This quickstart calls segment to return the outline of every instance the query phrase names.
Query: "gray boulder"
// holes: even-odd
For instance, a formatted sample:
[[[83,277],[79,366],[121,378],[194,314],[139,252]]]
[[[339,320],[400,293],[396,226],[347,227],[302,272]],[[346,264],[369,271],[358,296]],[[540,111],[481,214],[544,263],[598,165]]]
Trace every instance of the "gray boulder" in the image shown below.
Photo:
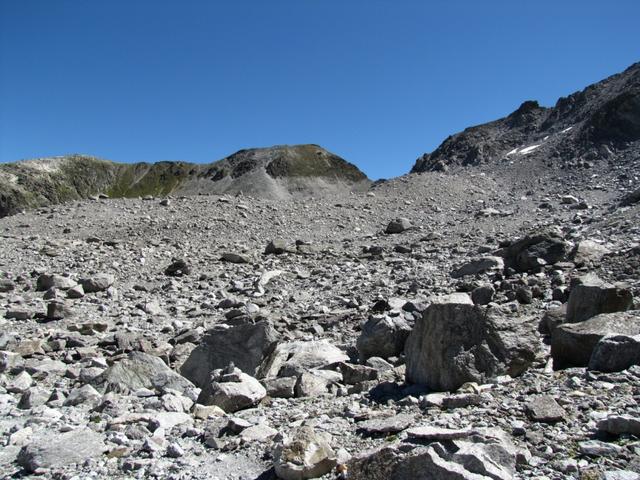
[[[217,406],[229,414],[255,405],[266,396],[267,392],[258,380],[244,373],[237,368],[228,368],[216,370],[211,374],[211,382],[204,386],[196,402],[205,406],[212,405]]]
[[[616,372],[624,370],[634,365],[640,365],[640,335],[608,335],[599,340],[595,346],[588,364],[588,369],[604,372]]]
[[[581,322],[602,313],[611,313],[629,310],[633,305],[633,298],[628,286],[619,284],[615,285],[609,284],[603,281],[594,274],[589,274],[578,279],[577,284],[572,287],[567,306],[567,316],[566,321],[569,323]]]
[[[468,381],[482,383],[493,377],[507,374],[513,376],[521,374],[534,360],[540,348],[540,343],[535,320],[527,317],[514,317],[496,309],[485,309],[475,306],[467,294],[454,294],[434,300],[417,322],[405,345],[406,377],[408,382],[422,384],[433,390],[440,391],[455,390]]]
[[[92,276],[80,279],[79,283],[81,284],[85,293],[92,293],[104,291],[114,284],[115,278],[113,274],[100,273]]]
[[[629,415],[611,415],[606,418],[601,420],[597,424],[597,430],[613,435],[623,435],[628,434],[640,437],[640,417],[636,417]]]
[[[67,290],[77,285],[77,282],[70,278],[61,275],[53,274],[51,275],[47,274],[43,274],[38,277],[37,282],[36,289],[39,291],[45,291],[53,287],[57,289],[63,290]]]
[[[572,252],[570,257],[576,266],[592,266],[598,263],[602,257],[610,253],[609,249],[599,243],[588,239],[578,242]]]
[[[288,342],[277,345],[273,352],[267,356],[258,371],[257,377],[262,378],[285,377],[298,377],[304,373],[312,369],[320,369],[336,362],[344,362],[348,360],[348,356],[338,348],[323,340],[319,341],[300,341]]]
[[[564,260],[569,252],[569,246],[558,234],[551,232],[541,232],[526,236],[514,242],[510,245],[502,250],[501,256],[504,258],[506,266],[514,269],[520,272],[526,272],[530,271],[535,272],[540,271],[542,267]]]
[[[172,389],[192,397],[196,388],[190,381],[172,370],[158,357],[136,351],[131,353],[125,358],[115,363],[92,381],[93,384],[104,389],[105,393],[113,392],[126,394],[142,388],[151,389]]]
[[[29,473],[33,473],[40,469],[51,468],[59,468],[81,463],[88,459],[101,456],[107,449],[102,435],[87,428],[60,433],[55,432],[50,435],[43,435],[21,449],[17,458],[17,463]]]
[[[458,430],[440,429],[429,427],[419,427],[406,431],[409,437],[407,441],[366,452],[351,459],[348,464],[349,480],[419,480],[505,480],[514,478],[516,474],[516,464],[528,455],[527,453],[515,447],[508,436],[502,431],[498,429]]]
[[[312,427],[304,426],[293,431],[291,435],[278,444],[273,452],[275,474],[282,480],[299,480],[317,478],[330,473],[337,464],[337,457],[330,445],[331,436],[323,432],[316,432]]]
[[[609,335],[640,335],[640,311],[616,312],[615,313],[601,314],[580,323],[562,324],[554,330],[551,340],[551,354],[553,358],[555,368],[580,367],[588,366],[594,350],[599,341]]]
[[[266,356],[272,352],[278,342],[278,335],[271,323],[264,321],[256,323],[247,323],[233,326],[219,325],[208,331],[203,337],[200,343],[192,352],[180,368],[181,374],[200,387],[209,381],[209,375],[211,371],[225,367],[231,363],[247,374],[254,375]]]
[[[488,272],[502,271],[504,268],[504,261],[501,257],[493,256],[486,256],[484,257],[476,258],[462,265],[453,271],[450,275],[454,278],[458,278],[470,275],[476,275]]]
[[[361,333],[357,339],[356,346],[361,360],[365,360],[371,357],[376,357],[387,358],[399,355],[404,349],[405,342],[411,331],[411,327],[402,317],[376,316],[371,316],[363,326]]]
[[[406,218],[399,217],[389,222],[385,230],[385,233],[390,234],[396,234],[401,233],[413,227],[412,226],[411,222]]]

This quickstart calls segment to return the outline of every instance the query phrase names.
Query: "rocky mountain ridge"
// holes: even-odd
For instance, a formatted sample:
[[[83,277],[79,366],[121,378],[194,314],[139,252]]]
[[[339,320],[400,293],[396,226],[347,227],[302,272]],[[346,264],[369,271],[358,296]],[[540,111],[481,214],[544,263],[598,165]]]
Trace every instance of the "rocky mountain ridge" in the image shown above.
[[[640,63],[636,63],[621,73],[612,76],[571,95],[559,99],[553,108],[542,107],[535,101],[526,101],[515,111],[505,118],[470,128],[449,137],[435,150],[420,157],[410,172],[441,171],[451,167],[465,167],[492,164],[500,165],[519,157],[544,158],[548,166],[567,168],[588,167],[597,161],[613,161],[620,163],[638,159],[640,150]]]
[[[0,165],[0,217],[26,208],[42,206],[104,194],[113,197],[162,196],[206,193],[211,194],[246,194],[266,198],[281,199],[293,197],[335,194],[342,191],[359,191],[367,188],[370,182],[356,166],[316,145],[296,145],[242,150],[211,164],[194,164],[183,162],[168,162],[124,164],[81,155],[30,160]]]

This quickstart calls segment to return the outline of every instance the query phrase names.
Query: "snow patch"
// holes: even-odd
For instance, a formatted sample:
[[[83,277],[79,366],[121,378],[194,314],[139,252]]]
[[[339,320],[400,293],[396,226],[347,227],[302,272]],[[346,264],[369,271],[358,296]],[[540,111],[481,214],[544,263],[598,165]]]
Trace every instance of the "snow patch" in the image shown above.
[[[511,155],[516,154],[518,152],[518,148],[517,147],[515,148],[506,154],[507,157]]]
[[[573,127],[574,126],[571,126],[565,129],[560,132],[562,134],[569,132]]]
[[[541,146],[539,143],[538,145],[534,145],[524,148],[518,152],[518,153],[522,155],[526,155],[532,152]]]

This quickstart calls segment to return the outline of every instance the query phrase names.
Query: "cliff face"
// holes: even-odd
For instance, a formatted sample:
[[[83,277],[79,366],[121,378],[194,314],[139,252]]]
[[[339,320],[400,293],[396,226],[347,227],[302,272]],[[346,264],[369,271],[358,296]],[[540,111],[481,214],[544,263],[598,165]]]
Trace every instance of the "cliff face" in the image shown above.
[[[30,160],[0,165],[0,217],[28,208],[84,198],[101,193],[113,197],[162,196],[170,194],[222,193],[240,193],[269,198],[287,198],[293,196],[315,196],[367,188],[370,182],[358,168],[339,157],[316,145],[298,145],[242,150],[222,160],[206,165],[181,162],[169,162],[125,164],[103,160],[88,156],[78,155]]]
[[[623,72],[603,80],[567,97],[561,98],[553,108],[543,108],[534,101],[526,101],[514,112],[505,118],[470,128],[449,137],[434,151],[419,158],[412,169],[412,173],[445,170],[450,167],[466,167],[504,160],[509,157],[526,155],[541,156],[559,162],[568,167],[584,166],[586,162],[617,155],[621,161],[637,156],[640,146],[640,63],[636,63]]]

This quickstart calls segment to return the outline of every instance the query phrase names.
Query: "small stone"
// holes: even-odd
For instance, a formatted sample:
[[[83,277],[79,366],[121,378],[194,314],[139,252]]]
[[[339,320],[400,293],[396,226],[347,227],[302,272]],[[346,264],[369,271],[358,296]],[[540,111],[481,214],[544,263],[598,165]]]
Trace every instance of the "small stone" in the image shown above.
[[[566,411],[557,403],[553,397],[546,395],[540,395],[529,401],[526,406],[529,416],[533,421],[545,423],[553,423],[564,419],[566,415]]]

